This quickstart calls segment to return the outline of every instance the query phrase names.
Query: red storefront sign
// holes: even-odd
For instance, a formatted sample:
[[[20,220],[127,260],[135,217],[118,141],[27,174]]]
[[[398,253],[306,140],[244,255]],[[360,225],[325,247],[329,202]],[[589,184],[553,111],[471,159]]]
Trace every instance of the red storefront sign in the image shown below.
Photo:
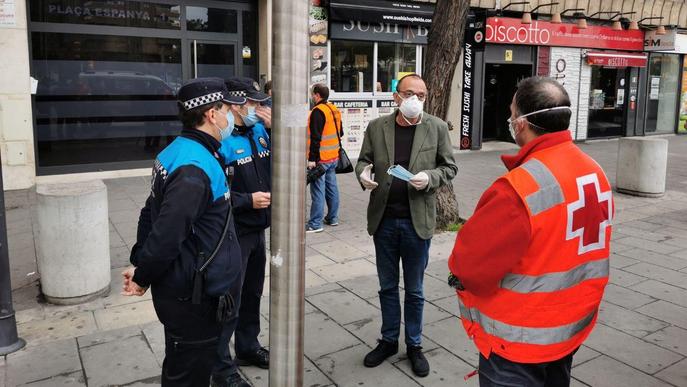
[[[557,24],[544,21],[533,20],[531,24],[522,24],[521,19],[511,18],[489,17],[487,21],[486,30],[486,39],[487,43],[534,45],[564,47],[571,47],[636,51],[644,51],[644,33],[640,30],[628,30],[616,31],[609,27],[589,25],[586,29],[579,29],[576,24],[565,23]]]
[[[587,52],[586,55],[588,65],[593,65],[609,67],[647,67],[648,58],[646,54],[633,54],[604,51],[605,52]]]

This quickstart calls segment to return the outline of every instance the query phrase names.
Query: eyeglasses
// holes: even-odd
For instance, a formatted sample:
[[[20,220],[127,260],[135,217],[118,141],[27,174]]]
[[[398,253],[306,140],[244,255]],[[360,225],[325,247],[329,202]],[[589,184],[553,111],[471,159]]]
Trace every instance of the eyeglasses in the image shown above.
[[[416,93],[410,90],[400,91],[402,90],[397,90],[397,92],[400,96],[404,98],[404,99],[409,98],[415,95],[418,99],[419,100],[424,102],[427,96],[425,93]]]

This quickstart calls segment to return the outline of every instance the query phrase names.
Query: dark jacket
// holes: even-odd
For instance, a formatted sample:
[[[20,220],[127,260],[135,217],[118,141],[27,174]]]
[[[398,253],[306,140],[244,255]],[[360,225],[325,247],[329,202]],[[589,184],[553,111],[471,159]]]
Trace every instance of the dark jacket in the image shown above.
[[[237,233],[241,235],[252,232],[264,230],[270,226],[271,216],[271,208],[259,209],[253,209],[252,193],[259,192],[271,192],[271,180],[270,139],[262,123],[258,123],[251,127],[236,127],[231,136],[223,140],[220,152],[225,159],[226,165],[233,169],[233,177],[230,189]]]
[[[154,163],[151,192],[140,214],[136,242],[131,253],[130,262],[137,267],[133,280],[140,286],[151,286],[155,295],[185,298],[191,296],[194,273],[199,263],[199,252],[204,252],[207,258],[217,245],[225,224],[227,211],[231,210],[228,187],[222,158],[217,152],[220,145],[213,137],[196,130],[184,130],[181,135],[159,154]],[[233,226],[231,223],[218,255],[208,269],[205,285],[206,295],[216,296],[232,292],[241,285],[241,263],[240,250]]]

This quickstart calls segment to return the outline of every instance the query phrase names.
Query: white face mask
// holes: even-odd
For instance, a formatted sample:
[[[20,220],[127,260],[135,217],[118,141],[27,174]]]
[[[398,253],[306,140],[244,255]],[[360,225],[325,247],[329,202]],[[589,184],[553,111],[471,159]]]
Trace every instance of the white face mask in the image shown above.
[[[405,117],[413,119],[418,117],[422,113],[423,109],[424,102],[419,100],[417,96],[415,95],[405,99],[399,96],[402,100],[399,109],[403,115]]]
[[[508,118],[507,121],[510,134],[514,141],[516,137],[515,129],[513,125],[513,122],[522,118],[533,115],[549,111],[561,110],[566,109],[571,110],[571,107],[567,106],[559,106],[557,107],[549,108],[536,111],[525,114],[515,118],[515,119]]]

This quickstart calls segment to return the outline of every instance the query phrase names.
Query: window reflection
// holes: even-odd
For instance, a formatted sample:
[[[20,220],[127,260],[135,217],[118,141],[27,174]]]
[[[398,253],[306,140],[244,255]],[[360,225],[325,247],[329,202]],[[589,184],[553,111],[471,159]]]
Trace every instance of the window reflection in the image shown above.
[[[333,40],[331,43],[332,65],[331,74],[331,88],[337,92],[371,92],[373,79],[373,59],[374,43],[370,42],[347,41],[343,40]]]
[[[237,33],[237,10],[232,10],[190,6],[186,6],[187,29],[191,31],[217,32],[232,33]]]
[[[650,58],[649,67],[648,103],[646,121],[646,133],[671,133],[675,132],[676,118],[676,105],[679,91],[679,75],[680,59],[679,55],[653,53]]]
[[[395,87],[398,80],[408,73],[416,73],[416,46],[403,44],[391,43],[378,43],[377,82],[376,92],[391,92],[395,91]]]

